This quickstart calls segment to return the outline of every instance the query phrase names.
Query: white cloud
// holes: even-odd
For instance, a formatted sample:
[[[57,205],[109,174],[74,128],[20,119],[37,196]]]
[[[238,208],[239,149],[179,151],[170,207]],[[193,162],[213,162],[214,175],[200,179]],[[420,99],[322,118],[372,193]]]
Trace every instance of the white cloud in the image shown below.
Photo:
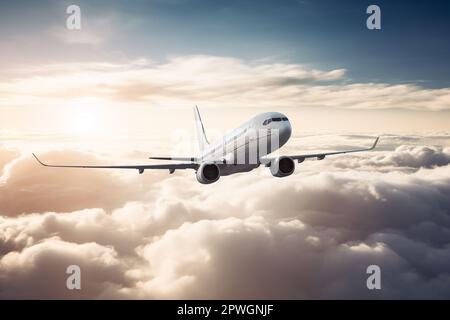
[[[97,46],[103,43],[104,40],[102,36],[86,30],[80,29],[82,30],[70,30],[63,28],[56,28],[51,30],[51,35],[58,38],[58,39],[66,44],[71,45],[88,45]]]
[[[200,55],[188,56],[174,57],[163,63],[142,63],[142,59],[123,64],[99,63],[84,63],[38,66],[39,71],[31,71],[11,81],[0,83],[1,105],[25,105],[32,99],[36,104],[53,105],[64,105],[68,100],[85,96],[101,98],[113,103],[141,103],[165,106],[200,104],[214,106],[228,106],[251,107],[283,106],[288,107],[315,106],[362,109],[380,109],[393,108],[427,110],[450,110],[450,88],[429,89],[409,84],[394,85],[386,83],[350,83],[346,81],[344,69],[325,71],[310,68],[297,64],[243,61],[235,58]]]
[[[136,187],[140,180],[128,179],[109,171],[105,173],[103,187],[95,192],[97,199],[83,202],[83,207],[76,211],[69,209],[99,182],[95,172],[89,186],[77,187],[81,183],[65,171],[57,171],[63,180],[56,179],[50,171],[36,172],[37,168],[24,166],[24,162],[32,160],[21,156],[5,167],[10,181],[16,181],[31,174],[26,183],[5,183],[0,193],[20,194],[31,213],[20,215],[23,209],[14,210],[15,199],[8,197],[3,199],[2,206],[10,210],[8,216],[0,216],[0,296],[7,298],[291,298],[450,298],[449,250],[450,232],[450,164],[441,160],[449,151],[440,148],[403,146],[391,151],[379,151],[376,156],[382,165],[372,162],[370,153],[302,164],[292,177],[277,179],[256,172],[224,178],[210,186],[199,185],[192,174],[183,173]],[[71,264],[80,264],[84,276],[80,292],[65,290],[65,268]],[[372,264],[380,265],[382,275],[382,291],[374,292],[366,289],[366,267]],[[143,195],[133,201],[127,201],[131,196],[117,191],[118,185]],[[61,207],[60,201],[53,200],[46,195],[64,199],[67,212],[52,210]],[[105,194],[121,198],[119,202],[112,202]],[[48,157],[57,157],[59,153],[47,153]],[[147,174],[137,179],[144,179],[153,175]],[[47,200],[46,208],[40,204]]]

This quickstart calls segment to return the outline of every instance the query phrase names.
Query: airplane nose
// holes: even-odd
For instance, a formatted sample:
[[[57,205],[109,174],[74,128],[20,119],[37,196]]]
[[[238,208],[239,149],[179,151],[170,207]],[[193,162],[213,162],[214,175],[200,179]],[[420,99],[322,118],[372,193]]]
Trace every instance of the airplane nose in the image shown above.
[[[284,121],[281,131],[280,141],[283,146],[289,139],[292,133],[292,128],[288,120],[285,123]]]
[[[289,139],[292,133],[292,128],[290,123],[288,120],[287,124],[287,128],[286,129],[287,133],[286,133]]]

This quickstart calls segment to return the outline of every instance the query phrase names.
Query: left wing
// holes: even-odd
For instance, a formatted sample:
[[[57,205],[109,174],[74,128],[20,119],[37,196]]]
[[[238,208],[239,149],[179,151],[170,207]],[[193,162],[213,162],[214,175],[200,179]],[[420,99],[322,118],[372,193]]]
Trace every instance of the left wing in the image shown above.
[[[371,147],[365,148],[355,149],[342,151],[328,152],[311,154],[307,154],[290,156],[289,157],[295,160],[298,160],[299,163],[303,162],[305,159],[310,158],[317,158],[317,160],[323,160],[326,156],[331,155],[350,153],[356,152],[360,152],[373,150],[376,146],[379,140],[378,136]],[[272,159],[268,158],[264,158],[265,161],[269,161]]]
[[[33,153],[33,155],[38,162],[42,165],[48,167],[71,168],[89,168],[112,169],[134,169],[138,170],[141,175],[146,169],[168,169],[171,174],[177,169],[197,169],[199,164],[193,163],[182,163],[172,164],[150,165],[92,165],[52,165],[44,163]]]

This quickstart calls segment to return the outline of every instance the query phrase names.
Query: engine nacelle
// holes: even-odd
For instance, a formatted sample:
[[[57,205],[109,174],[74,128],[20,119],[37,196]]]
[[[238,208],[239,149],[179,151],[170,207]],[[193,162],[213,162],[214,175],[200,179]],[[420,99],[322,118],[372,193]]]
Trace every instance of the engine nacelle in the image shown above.
[[[272,175],[276,177],[283,177],[291,175],[294,172],[295,168],[295,163],[293,159],[289,157],[285,156],[281,156],[281,157],[274,159],[270,164],[270,170]]]
[[[217,181],[220,177],[220,171],[219,167],[215,164],[212,164],[204,163],[202,164],[201,164],[196,173],[196,177],[199,182],[203,184],[209,184]]]

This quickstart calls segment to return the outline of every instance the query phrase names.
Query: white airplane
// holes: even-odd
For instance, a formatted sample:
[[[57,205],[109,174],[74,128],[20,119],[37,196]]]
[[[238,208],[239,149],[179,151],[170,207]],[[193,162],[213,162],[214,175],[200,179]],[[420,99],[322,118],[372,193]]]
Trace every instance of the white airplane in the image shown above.
[[[371,147],[352,150],[283,156],[269,156],[275,151],[285,144],[290,138],[292,130],[291,124],[286,116],[277,112],[268,112],[257,115],[213,144],[208,142],[198,108],[195,106],[194,110],[200,153],[197,157],[150,157],[150,159],[183,161],[181,163],[126,165],[52,165],[44,163],[34,154],[33,155],[40,164],[47,167],[72,168],[98,168],[121,169],[137,169],[141,175],[147,169],[168,169],[171,174],[180,169],[195,169],[198,182],[205,184],[209,184],[217,181],[220,177],[242,172],[248,172],[258,167],[262,164],[270,168],[271,174],[276,177],[285,177],[291,175],[295,168],[295,161],[300,163],[309,158],[315,158],[321,160],[330,155],[367,151],[372,150],[376,147],[379,137],[377,137]]]

